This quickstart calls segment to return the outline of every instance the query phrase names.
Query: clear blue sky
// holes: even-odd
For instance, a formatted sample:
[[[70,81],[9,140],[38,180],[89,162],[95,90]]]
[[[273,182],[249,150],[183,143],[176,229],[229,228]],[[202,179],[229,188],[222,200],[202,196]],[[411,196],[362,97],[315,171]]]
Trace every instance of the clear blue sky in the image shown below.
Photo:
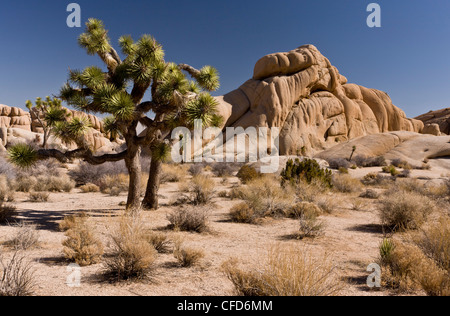
[[[66,6],[73,1],[81,5],[83,24],[90,17],[103,19],[115,46],[120,35],[131,34],[135,39],[144,34],[151,34],[165,47],[166,60],[200,67],[207,64],[215,66],[221,74],[221,88],[215,95],[224,94],[236,88],[252,76],[254,64],[261,57],[270,53],[291,50],[304,44],[314,44],[351,82],[385,91],[390,95],[396,105],[403,109],[410,118],[433,109],[449,107],[450,71],[450,0],[419,0],[307,0],[230,0],[226,1],[208,0],[176,1],[136,0],[86,1],[82,0],[16,1],[2,0],[0,11],[0,103],[24,108],[25,100],[58,93],[60,87],[66,81],[68,68],[79,69],[92,65],[101,65],[99,57],[87,55],[77,44],[77,38],[84,28],[68,28]],[[371,1],[380,4],[382,11],[382,28],[368,29],[366,7]]]

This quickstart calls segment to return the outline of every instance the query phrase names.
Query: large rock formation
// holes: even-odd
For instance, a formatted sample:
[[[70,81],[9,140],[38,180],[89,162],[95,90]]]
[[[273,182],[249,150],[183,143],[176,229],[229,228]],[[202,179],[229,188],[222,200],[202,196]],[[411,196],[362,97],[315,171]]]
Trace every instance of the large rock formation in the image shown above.
[[[301,151],[315,152],[328,148],[337,143],[362,136],[393,131],[402,131],[421,132],[425,125],[421,121],[407,118],[404,112],[392,104],[390,97],[384,92],[348,83],[346,78],[312,45],[306,45],[289,52],[273,54],[264,57],[256,63],[253,77],[237,89],[219,98],[219,113],[225,118],[225,127],[280,127],[280,154],[285,155],[297,154]]]
[[[445,108],[447,109],[443,109],[436,111],[431,111],[425,114],[419,116],[415,119],[422,121],[425,125],[425,128],[423,132],[427,134],[440,135],[437,133],[442,133],[450,135],[450,108]]]
[[[33,110],[29,113],[17,107],[11,107],[4,105],[0,105],[0,151],[4,151],[6,146],[9,144],[23,141],[30,142],[42,143],[43,139],[43,128],[37,117],[37,113]],[[104,136],[103,131],[103,122],[93,115],[87,115],[81,112],[69,110],[70,114],[75,116],[86,115],[89,119],[91,123],[91,127],[85,136],[88,142],[92,147],[94,151],[99,151],[108,152],[114,150],[114,148],[120,145],[111,143],[109,139]],[[59,140],[51,136],[48,144],[59,147],[65,147]],[[67,149],[73,149],[70,145]]]

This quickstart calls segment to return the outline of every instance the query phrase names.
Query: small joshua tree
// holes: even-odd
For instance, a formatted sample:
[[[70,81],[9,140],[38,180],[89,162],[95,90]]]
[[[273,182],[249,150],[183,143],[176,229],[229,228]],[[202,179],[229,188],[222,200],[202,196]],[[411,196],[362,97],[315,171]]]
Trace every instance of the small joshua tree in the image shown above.
[[[52,100],[48,95],[44,102],[40,97],[36,98],[35,107],[30,99],[26,101],[26,106],[35,117],[37,121],[41,124],[43,130],[44,136],[43,141],[42,148],[47,149],[48,145],[48,140],[51,134],[53,129],[59,124],[65,121],[68,116],[67,110],[62,106],[62,101],[54,97]]]
[[[217,102],[208,92],[219,88],[219,78],[216,69],[210,66],[206,66],[199,70],[185,64],[179,65],[165,61],[163,48],[151,35],[144,35],[136,42],[129,36],[123,36],[118,40],[124,58],[120,57],[116,50],[112,47],[107,31],[101,21],[96,19],[88,19],[85,32],[78,39],[80,46],[86,50],[89,55],[98,55],[107,68],[106,72],[94,65],[83,70],[70,70],[69,80],[60,90],[60,98],[78,110],[88,113],[110,114],[105,123],[105,131],[112,135],[122,135],[127,147],[123,152],[96,156],[83,136],[88,126],[87,121],[82,118],[74,118],[64,123],[58,124],[55,135],[67,141],[75,142],[78,148],[72,151],[42,150],[36,151],[24,145],[14,146],[9,150],[10,160],[17,165],[24,167],[30,166],[37,160],[53,157],[63,161],[74,158],[80,158],[92,164],[101,164],[108,161],[124,160],[129,173],[129,187],[127,205],[127,209],[138,209],[140,205],[140,180],[141,174],[140,153],[142,148],[150,148],[152,152],[149,180],[143,204],[147,208],[158,208],[158,193],[162,159],[169,153],[169,137],[174,127],[181,126],[192,127],[194,120],[201,119],[205,127],[220,121],[215,113]],[[151,100],[143,101],[146,91],[151,91]],[[138,124],[144,125],[145,130],[138,134]],[[186,74],[190,75],[195,81],[188,81]],[[150,111],[154,114],[153,118],[146,115]]]

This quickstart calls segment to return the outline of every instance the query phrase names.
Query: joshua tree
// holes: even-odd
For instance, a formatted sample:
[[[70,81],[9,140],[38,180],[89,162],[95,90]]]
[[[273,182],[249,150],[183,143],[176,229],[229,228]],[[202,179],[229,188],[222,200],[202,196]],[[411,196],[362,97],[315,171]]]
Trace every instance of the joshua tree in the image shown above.
[[[35,117],[41,125],[43,130],[44,136],[43,141],[42,148],[46,149],[48,141],[53,129],[57,127],[57,125],[66,120],[68,114],[66,109],[62,107],[62,103],[60,99],[56,98],[51,99],[48,95],[44,102],[40,97],[36,98],[35,105],[29,100],[26,101],[26,106]]]
[[[74,118],[59,127],[55,132],[56,136],[73,141],[79,146],[76,150],[64,152],[56,150],[36,150],[24,145],[13,146],[9,151],[11,161],[20,166],[27,167],[39,159],[54,157],[62,161],[74,158],[80,158],[92,164],[101,164],[107,161],[117,161],[124,160],[130,176],[127,209],[137,209],[140,205],[139,199],[141,194],[140,183],[141,172],[140,153],[143,147],[151,149],[152,157],[148,186],[143,205],[147,208],[158,208],[157,196],[162,159],[168,155],[170,145],[166,139],[174,127],[179,126],[191,127],[194,120],[201,119],[206,126],[221,120],[215,115],[216,101],[208,92],[216,90],[219,86],[218,72],[212,67],[206,66],[200,70],[185,64],[178,65],[165,61],[163,48],[152,36],[144,35],[136,42],[129,36],[122,36],[118,41],[124,56],[123,60],[112,46],[102,21],[90,18],[86,24],[86,30],[78,39],[79,44],[91,55],[97,54],[106,66],[107,72],[96,66],[88,67],[82,71],[70,70],[68,82],[61,88],[60,97],[76,109],[89,113],[111,114],[105,121],[105,130],[112,135],[120,134],[126,142],[126,150],[120,153],[95,156],[83,137],[87,125],[83,120]],[[151,100],[143,101],[146,91],[151,91]],[[142,124],[146,129],[138,134],[138,124]],[[186,77],[187,72],[195,81],[189,81]],[[152,117],[146,115],[150,112],[154,113]]]

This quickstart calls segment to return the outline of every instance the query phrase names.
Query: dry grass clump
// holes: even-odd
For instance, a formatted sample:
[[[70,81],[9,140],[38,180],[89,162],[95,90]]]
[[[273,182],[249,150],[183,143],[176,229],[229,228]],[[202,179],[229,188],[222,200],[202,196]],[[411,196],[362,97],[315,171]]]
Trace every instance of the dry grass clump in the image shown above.
[[[390,177],[389,176],[385,176],[381,174],[372,172],[365,175],[361,181],[364,185],[371,186],[382,186],[386,185],[391,182],[392,182]]]
[[[359,195],[359,197],[369,199],[378,199],[379,197],[379,195],[377,191],[370,189],[366,189],[364,192]]]
[[[233,284],[237,295],[244,296],[328,296],[339,295],[342,285],[329,259],[325,256],[316,257],[304,250],[297,249],[294,245],[271,247],[263,264],[252,270],[244,270],[240,268],[235,260],[230,260],[224,263],[222,267],[226,275]]]
[[[256,169],[250,166],[246,165],[243,165],[236,175],[243,184],[246,184],[260,177],[261,177],[261,174],[260,173],[256,171]]]
[[[27,199],[31,202],[39,203],[46,202],[50,199],[49,198],[50,194],[47,192],[33,192],[33,191],[29,193],[29,198]]]
[[[17,191],[24,192],[36,191],[37,192],[70,192],[75,186],[75,181],[71,180],[69,176],[65,175],[56,176],[50,175],[40,175],[36,177],[34,176],[26,176],[22,175],[15,180],[15,186]]]
[[[229,213],[229,216],[232,221],[237,223],[241,223],[254,224],[258,221],[258,218],[253,210],[247,203],[243,202],[232,207]]]
[[[201,259],[204,258],[205,254],[203,250],[189,247],[183,246],[181,240],[179,240],[175,243],[175,247],[173,253],[174,257],[176,258],[179,263],[181,267],[190,267],[194,265],[198,264]]]
[[[299,231],[295,235],[297,239],[310,238],[315,238],[320,236],[324,234],[325,227],[325,223],[318,218],[319,216],[314,212],[305,212],[300,216],[299,221]]]
[[[209,177],[201,175],[197,175],[192,178],[191,182],[191,186],[189,191],[191,196],[192,201],[194,205],[206,204],[210,202],[213,197],[214,193],[215,184],[214,180]]]
[[[78,217],[71,228],[66,231],[65,236],[68,238],[62,242],[64,247],[63,252],[65,258],[76,263],[81,266],[86,266],[98,263],[101,259],[103,254],[103,246],[100,240],[95,235],[93,232],[93,228],[87,223],[87,217]]]
[[[35,225],[32,225],[24,222],[14,225],[17,229],[13,236],[10,240],[5,243],[8,246],[13,248],[17,250],[28,250],[37,247],[39,244],[39,239],[40,237]]]
[[[4,175],[0,175],[0,202],[6,202],[4,201],[10,202],[14,201],[14,198],[15,192],[13,188],[14,185],[12,181]]]
[[[63,220],[59,223],[59,229],[64,232],[69,230],[73,228],[80,223],[81,223],[87,219],[88,215],[84,212],[78,214],[65,216]]]
[[[104,261],[104,274],[108,279],[116,281],[134,279],[143,279],[152,269],[156,260],[157,252],[151,243],[149,243],[147,236],[148,235],[143,225],[142,219],[137,215],[124,215],[121,219],[118,227],[115,232],[111,235],[112,245],[108,255]]]
[[[327,214],[331,214],[337,211],[341,206],[342,202],[340,198],[340,197],[337,196],[323,195],[318,197],[316,201],[316,205],[325,213]]]
[[[91,193],[100,192],[100,187],[92,183],[88,183],[80,187],[81,192],[84,193]]]
[[[316,202],[319,197],[329,191],[329,187],[321,181],[316,179],[312,179],[311,183],[307,183],[306,181],[298,181],[295,185],[295,192],[297,196],[301,201],[308,202]]]
[[[307,215],[311,214],[316,216],[320,216],[322,213],[322,211],[319,206],[318,207],[315,203],[307,202],[300,202],[295,204],[289,208],[286,215],[291,218],[298,219],[305,215]]]
[[[332,178],[332,182],[333,188],[340,192],[347,193],[349,193],[358,192],[362,190],[362,185],[360,181],[354,178],[347,174],[334,174]]]
[[[270,176],[262,176],[250,182],[245,186],[237,189],[236,195],[247,203],[248,206],[253,210],[254,214],[257,218],[261,218],[269,216],[286,216],[286,213],[295,201],[296,197],[293,188],[289,185],[284,188],[281,186],[279,180]]]
[[[162,169],[160,181],[161,184],[168,183],[174,183],[182,181],[187,175],[187,171],[186,170],[183,166],[174,164],[162,164]]]
[[[420,228],[435,208],[435,204],[428,197],[405,191],[396,191],[381,199],[379,206],[381,223],[394,231],[400,230],[401,231],[412,229],[412,230]]]
[[[205,165],[202,163],[193,163],[195,164],[191,164],[188,170],[188,172],[193,176],[201,175],[204,170]]]
[[[11,259],[7,263],[0,255],[0,296],[19,297],[33,295],[36,284],[35,272],[29,260],[20,252],[16,251]]]
[[[152,232],[154,231],[147,233],[146,237],[148,241],[155,249],[158,253],[165,253],[169,252],[169,248],[170,242],[167,235],[163,233],[157,232]]]
[[[77,168],[68,172],[72,179],[76,181],[77,185],[81,186],[90,183],[100,186],[102,178],[106,176],[112,176],[120,174],[127,174],[127,170],[124,161],[116,162],[107,162],[103,164],[99,165],[92,165],[84,161],[79,163]]]
[[[100,180],[98,185],[100,189],[101,192],[105,194],[109,194],[113,196],[117,196],[118,195],[122,192],[124,192],[128,190],[129,180],[129,178],[127,174],[121,173],[120,174],[110,175],[104,175]]]
[[[448,217],[442,219],[438,222],[431,225],[422,231],[412,235],[409,242],[398,240],[394,241],[390,240],[384,240],[380,247],[380,262],[383,269],[383,279],[386,286],[401,291],[410,291],[421,289],[431,296],[450,296],[450,220]]]
[[[213,174],[217,177],[228,177],[233,175],[235,173],[240,171],[241,165],[240,163],[235,163],[217,162],[219,163],[214,163],[212,166],[212,170]]]
[[[181,207],[166,216],[170,223],[169,227],[174,230],[179,231],[184,231],[201,233],[205,232],[209,230],[208,225],[208,214],[207,210],[203,208],[187,207]]]

